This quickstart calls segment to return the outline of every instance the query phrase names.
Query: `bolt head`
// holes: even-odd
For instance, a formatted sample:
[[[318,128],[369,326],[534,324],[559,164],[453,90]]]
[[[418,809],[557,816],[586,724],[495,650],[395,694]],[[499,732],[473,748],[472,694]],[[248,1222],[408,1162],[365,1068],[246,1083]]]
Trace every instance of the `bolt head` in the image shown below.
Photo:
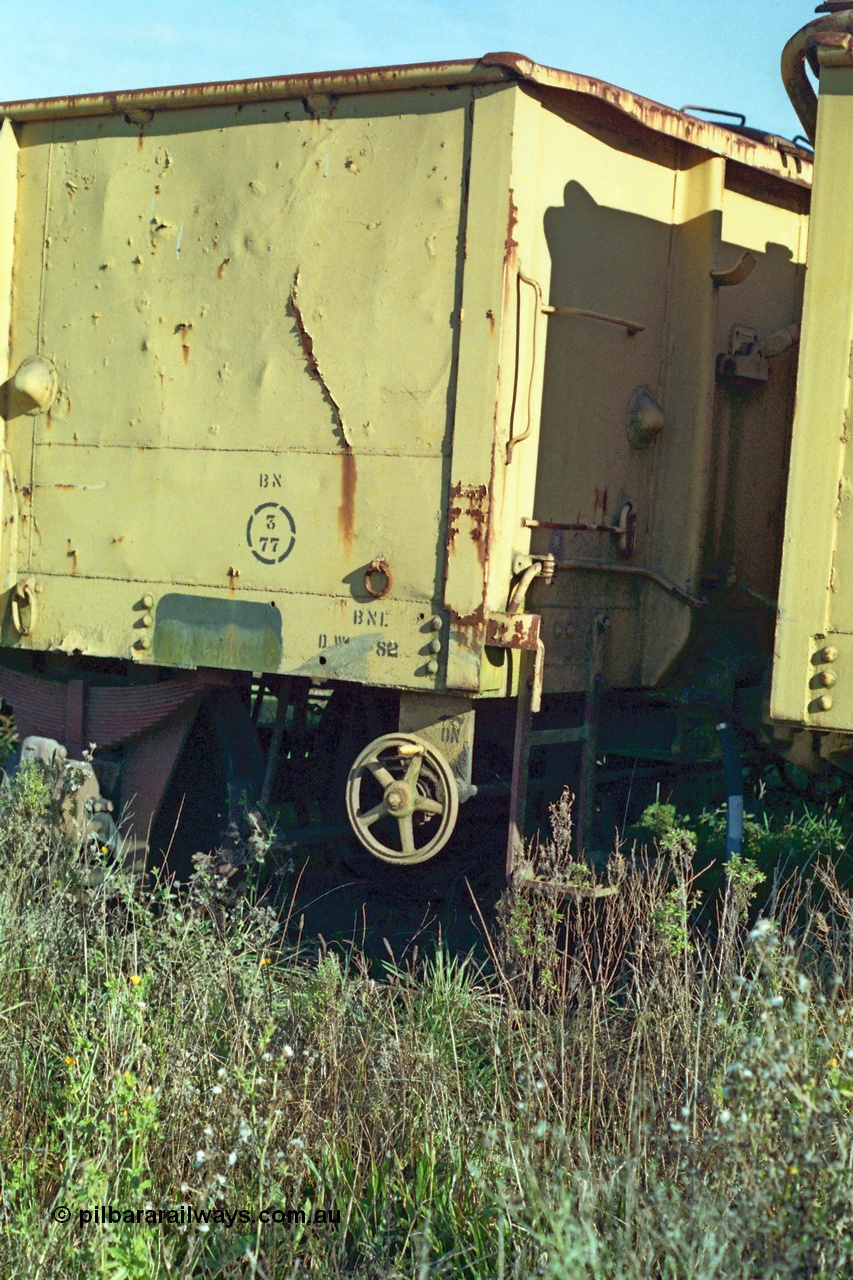
[[[817,699],[817,702],[819,710],[825,712],[831,709],[833,705],[833,698],[828,694],[824,694]]]
[[[441,641],[436,638],[430,642],[429,648],[432,653],[436,654],[441,651]]]
[[[386,804],[389,809],[393,811],[399,810],[403,804],[403,798],[398,792],[393,792],[386,798]]]
[[[151,640],[149,636],[143,634],[139,639],[137,643],[139,648],[145,650],[149,649],[151,645]]]
[[[837,672],[830,670],[825,670],[820,672],[818,678],[820,685],[827,687],[831,687],[837,682]]]
[[[429,624],[432,630],[437,631],[441,630],[442,626],[442,621],[441,617],[436,615],[432,617]]]
[[[437,674],[438,670],[438,663],[434,660],[430,660],[426,665],[427,674],[432,675]]]
[[[838,657],[838,649],[834,646],[826,646],[821,652],[820,657],[823,662],[830,663],[834,663]]]
[[[142,604],[145,609],[148,610],[152,608],[154,604],[154,599],[152,595],[147,594],[142,597]]]

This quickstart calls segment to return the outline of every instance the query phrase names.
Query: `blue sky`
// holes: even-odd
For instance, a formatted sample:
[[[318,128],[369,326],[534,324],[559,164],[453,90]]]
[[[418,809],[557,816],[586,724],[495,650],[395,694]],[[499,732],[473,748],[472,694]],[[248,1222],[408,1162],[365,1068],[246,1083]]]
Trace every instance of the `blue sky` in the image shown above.
[[[799,0],[599,0],[429,0],[364,0],[358,5],[337,0],[231,0],[186,0],[167,6],[120,5],[113,0],[42,0],[25,13],[17,0],[0,0],[7,50],[0,73],[0,101],[72,93],[475,56],[491,50],[515,50],[542,62],[599,77],[676,107],[691,102],[746,112],[749,123],[790,136],[801,131],[778,78],[779,55],[787,38],[813,17],[813,5]]]

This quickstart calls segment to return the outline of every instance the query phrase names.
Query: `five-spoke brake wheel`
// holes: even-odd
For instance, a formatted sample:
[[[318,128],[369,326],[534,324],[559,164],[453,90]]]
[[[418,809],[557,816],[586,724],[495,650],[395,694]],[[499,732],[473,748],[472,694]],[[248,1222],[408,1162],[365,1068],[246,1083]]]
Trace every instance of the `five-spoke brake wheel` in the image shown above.
[[[365,849],[383,861],[403,865],[424,862],[437,854],[448,843],[456,824],[459,808],[458,787],[449,764],[437,749],[413,735],[398,732],[384,735],[374,740],[358,756],[350,769],[346,787],[346,808],[349,821],[356,836]]]

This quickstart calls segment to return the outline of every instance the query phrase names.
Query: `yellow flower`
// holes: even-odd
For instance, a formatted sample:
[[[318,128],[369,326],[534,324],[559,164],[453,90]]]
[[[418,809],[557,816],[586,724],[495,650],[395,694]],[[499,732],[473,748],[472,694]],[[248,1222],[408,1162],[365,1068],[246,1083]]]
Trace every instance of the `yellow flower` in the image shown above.
[[[135,987],[141,983],[141,977],[135,974],[130,976],[130,981]]]
[[[832,1057],[829,1062],[829,1068],[833,1069],[837,1068],[839,1064],[837,1057]]]
[[[798,1167],[794,1165],[790,1165],[788,1171],[790,1175],[796,1176],[799,1172]]]
[[[71,1067],[71,1066],[75,1065],[75,1057],[68,1055],[64,1059],[67,1066]]]
[[[261,965],[270,965],[271,961],[270,957],[264,956],[261,960]]]

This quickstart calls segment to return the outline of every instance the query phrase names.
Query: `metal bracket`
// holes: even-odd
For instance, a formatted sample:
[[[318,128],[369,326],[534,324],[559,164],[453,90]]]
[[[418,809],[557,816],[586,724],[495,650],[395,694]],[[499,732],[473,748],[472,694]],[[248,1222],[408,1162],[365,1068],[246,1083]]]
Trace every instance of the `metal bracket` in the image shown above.
[[[534,653],[531,689],[531,709],[534,713],[540,710],[544,675],[544,663],[545,647],[541,635],[541,615],[507,612],[489,614],[486,625],[486,645],[522,652]]]
[[[717,360],[717,377],[743,383],[760,384],[767,382],[769,375],[769,366],[756,331],[741,325],[735,325],[731,330],[728,353],[719,353]]]
[[[789,350],[799,342],[799,327],[793,324],[759,339],[756,331],[743,325],[735,325],[731,330],[728,353],[719,353],[717,360],[717,377],[745,384],[765,384],[769,377],[769,361]]]
[[[558,307],[543,305],[541,311],[549,316],[570,316],[591,319],[626,329],[628,336],[632,337],[644,330],[646,326],[640,323],[594,311],[585,309],[566,307]]]
[[[588,680],[584,708],[583,726],[539,731],[532,730],[532,716],[540,710],[545,648],[536,631],[536,650],[532,667],[530,660],[530,645],[521,653],[522,662],[516,716],[506,860],[507,881],[512,883],[516,858],[523,853],[530,747],[579,743],[581,747],[581,773],[578,798],[578,816],[576,830],[577,847],[582,853],[594,801],[596,747],[601,693],[603,686],[602,664],[603,636],[610,624],[609,617],[597,611],[593,617],[590,631]],[[516,615],[508,615],[507,624],[514,625],[518,619]]]
[[[719,268],[711,270],[710,275],[716,287],[731,287],[740,284],[750,276],[756,265],[756,258],[748,251],[744,251],[738,261],[730,268]]]
[[[521,522],[523,527],[578,532],[594,532],[611,534],[616,540],[616,549],[621,559],[628,559],[633,554],[636,540],[636,514],[632,503],[628,502],[622,505],[616,524],[611,525],[583,523],[579,522],[567,523],[544,521],[523,517]]]
[[[548,316],[565,316],[591,319],[626,329],[628,336],[632,337],[644,330],[646,326],[640,323],[591,310],[582,308],[554,306],[545,304],[543,297],[541,286],[538,281],[519,272],[519,278],[536,290],[539,311]]]

